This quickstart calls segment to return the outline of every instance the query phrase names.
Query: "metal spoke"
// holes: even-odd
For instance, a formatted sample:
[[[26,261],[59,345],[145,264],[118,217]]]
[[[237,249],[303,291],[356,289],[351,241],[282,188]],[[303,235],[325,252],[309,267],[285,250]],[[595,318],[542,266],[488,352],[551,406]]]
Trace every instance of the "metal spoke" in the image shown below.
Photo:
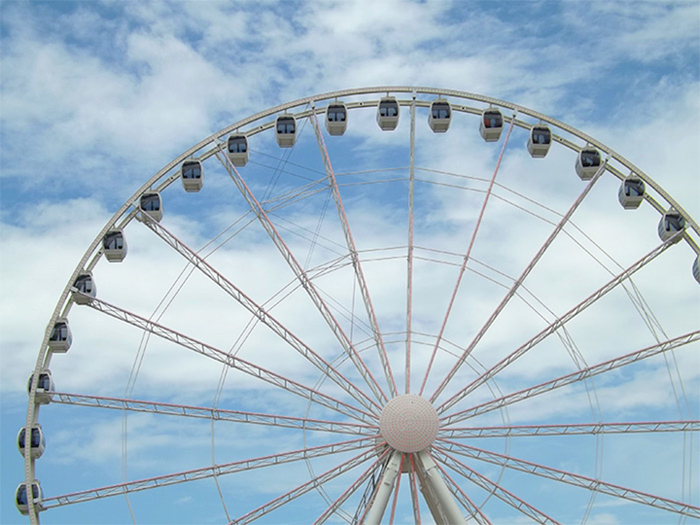
[[[374,340],[377,346],[379,356],[392,398],[397,395],[396,385],[391,368],[388,356],[378,324],[375,310],[373,306],[360,260],[346,214],[325,142],[315,112],[314,112],[311,119],[321,154],[331,190],[346,241],[347,248],[351,256],[356,278],[369,320]]]
[[[385,460],[390,450],[386,449],[377,460],[374,461],[343,493],[314,521],[314,525],[319,525],[326,522],[366,481],[371,477],[374,470],[379,464]]]
[[[447,523],[455,525],[466,524],[466,521],[459,507],[447,485],[440,469],[428,450],[426,449],[415,453],[416,467],[416,473],[419,479],[424,499],[431,512],[433,519],[438,523]]]
[[[440,446],[463,456],[550,479],[627,500],[632,501],[682,515],[700,519],[700,508],[692,505],[645,493],[592,478],[504,455],[469,446],[445,439],[440,439]]]
[[[350,417],[363,422],[376,422],[376,416],[300,384],[292,380],[239,358],[147,319],[98,299],[90,297],[89,306],[110,316],[156,335],[167,340],[257,378]],[[74,293],[81,293],[76,290]]]
[[[235,520],[231,521],[231,525],[244,525],[251,522],[307,493],[312,490],[362,464],[375,454],[376,447],[373,448],[348,460],[318,476],[300,485],[294,489]]]
[[[61,506],[166,486],[186,482],[198,480],[282,464],[359,449],[376,445],[376,438],[362,438],[272,455],[238,461],[171,474],[92,489],[44,499],[44,507],[49,508]]]
[[[434,453],[449,467],[487,492],[492,493],[497,497],[515,509],[534,521],[541,523],[558,524],[558,522],[541,511],[502,487],[485,476],[472,469],[449,454],[440,448],[436,448]]]
[[[407,297],[406,320],[406,346],[405,369],[405,393],[410,394],[411,370],[411,356],[412,322],[413,284],[414,230],[414,196],[415,174],[415,118],[416,96],[414,91],[410,111],[411,122],[410,127],[409,160],[409,191],[408,210],[409,214],[408,229],[407,270]]]
[[[182,405],[158,402],[57,392],[53,396],[52,403],[131,411],[138,412],[212,420],[290,428],[313,431],[370,436],[376,436],[379,428],[375,425],[366,425],[355,423],[339,422],[281,415],[250,412],[217,408]]]
[[[222,275],[207,262],[176,237],[159,223],[146,216],[144,223],[155,233],[191,264],[208,277],[223,290],[245,308],[261,322],[267,326],[309,362],[328,377],[358,402],[370,410],[375,410],[379,408],[377,404],[340,373],[329,363],[316,353],[276,319],[262,306],[258,304]]]
[[[436,355],[438,350],[446,328],[448,320],[455,302],[476,238],[478,232],[498,173],[506,148],[514,126],[515,118],[513,114],[508,132],[502,146],[495,168],[485,195],[484,200],[475,225],[466,253],[463,258],[463,261],[444,317],[429,361],[419,393],[421,396],[425,387]],[[435,398],[438,394],[431,396],[431,403]]]
[[[596,423],[576,424],[526,425],[455,428],[446,428],[439,431],[439,437],[449,439],[524,437],[575,435],[590,435],[628,433],[694,432],[700,431],[700,420],[690,421],[663,421],[641,422]]]
[[[486,372],[466,387],[462,389],[437,408],[438,412],[442,413],[457,403],[527,352],[579,314],[621,283],[635,272],[653,260],[672,245],[672,239],[655,248],[628,268],[616,276],[586,299],[560,317]],[[466,352],[460,358],[465,356]]]
[[[430,398],[431,403],[436,400],[464,363],[474,348],[478,343],[515,294],[522,283],[532,270],[553,242],[582,202],[589,193],[603,172],[607,163],[607,159],[601,165],[597,172],[578,197],[567,212],[562,218],[538,252],[533,258],[494,311],[489,318],[466,348],[452,369]]]
[[[620,357],[597,364],[543,383],[481,404],[474,407],[457,412],[441,419],[445,426],[460,421],[533,397],[576,382],[582,381],[593,376],[610,371],[694,342],[700,340],[700,329],[687,334],[653,345]]]
[[[279,234],[270,220],[266,212],[257,200],[226,154],[222,152],[223,147],[220,143],[216,155],[228,173],[230,177],[289,266],[302,285],[335,336],[377,399],[386,401],[388,399],[362,359],[320,295],[316,288]]]

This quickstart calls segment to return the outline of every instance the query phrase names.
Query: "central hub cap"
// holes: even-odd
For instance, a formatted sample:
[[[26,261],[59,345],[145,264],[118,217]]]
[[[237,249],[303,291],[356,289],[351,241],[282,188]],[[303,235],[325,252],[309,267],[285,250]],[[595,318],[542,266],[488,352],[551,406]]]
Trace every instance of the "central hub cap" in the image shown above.
[[[380,417],[380,432],[382,436],[391,447],[401,452],[408,453],[418,452],[429,447],[436,438],[439,424],[437,411],[428,401],[419,396],[411,394],[406,394],[390,400],[384,408]]]

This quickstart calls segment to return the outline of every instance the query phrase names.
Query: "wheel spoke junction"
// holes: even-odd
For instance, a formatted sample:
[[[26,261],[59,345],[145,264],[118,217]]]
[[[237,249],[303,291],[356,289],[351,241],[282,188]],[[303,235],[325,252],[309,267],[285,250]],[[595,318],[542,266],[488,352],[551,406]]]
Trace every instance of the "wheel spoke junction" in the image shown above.
[[[693,314],[699,291],[685,265],[700,254],[700,227],[652,178],[610,148],[566,124],[514,103],[454,90],[395,86],[341,91],[308,97],[272,108],[228,126],[177,157],[143,185],[103,228],[73,273],[48,325],[31,382],[23,449],[25,476],[16,496],[18,506],[34,525],[43,511],[59,514],[81,502],[118,521],[155,522],[162,508],[182,509],[181,521],[379,524],[628,521],[650,522],[699,520],[700,328]],[[77,480],[42,466],[45,451],[48,465],[80,465],[85,475]]]

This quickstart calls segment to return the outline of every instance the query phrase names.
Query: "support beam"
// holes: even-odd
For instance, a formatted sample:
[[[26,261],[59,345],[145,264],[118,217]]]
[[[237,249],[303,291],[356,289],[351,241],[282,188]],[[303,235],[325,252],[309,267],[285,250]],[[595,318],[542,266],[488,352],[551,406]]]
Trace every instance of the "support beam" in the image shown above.
[[[379,525],[384,514],[394,486],[401,467],[402,452],[394,451],[385,469],[376,489],[374,497],[369,505],[369,508],[363,521],[363,525]]]
[[[435,521],[439,525],[455,525],[466,524],[466,521],[446,483],[438,467],[428,452],[424,450],[415,454],[415,458],[416,468],[422,491]]]
[[[313,525],[320,525],[324,523],[339,510],[341,506],[369,479],[370,479],[374,471],[381,462],[385,461],[386,456],[389,452],[388,448],[382,453],[380,457],[373,462],[354,482],[317,518]]]

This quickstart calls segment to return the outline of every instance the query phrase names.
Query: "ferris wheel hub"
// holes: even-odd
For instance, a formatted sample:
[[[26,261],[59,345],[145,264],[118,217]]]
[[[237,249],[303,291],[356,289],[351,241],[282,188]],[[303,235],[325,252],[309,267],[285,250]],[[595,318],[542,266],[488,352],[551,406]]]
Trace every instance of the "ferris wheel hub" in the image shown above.
[[[439,424],[437,412],[430,402],[417,395],[407,394],[391,399],[384,408],[380,417],[380,432],[382,436],[391,447],[401,452],[408,453],[418,452],[427,448],[432,444],[437,435]]]

